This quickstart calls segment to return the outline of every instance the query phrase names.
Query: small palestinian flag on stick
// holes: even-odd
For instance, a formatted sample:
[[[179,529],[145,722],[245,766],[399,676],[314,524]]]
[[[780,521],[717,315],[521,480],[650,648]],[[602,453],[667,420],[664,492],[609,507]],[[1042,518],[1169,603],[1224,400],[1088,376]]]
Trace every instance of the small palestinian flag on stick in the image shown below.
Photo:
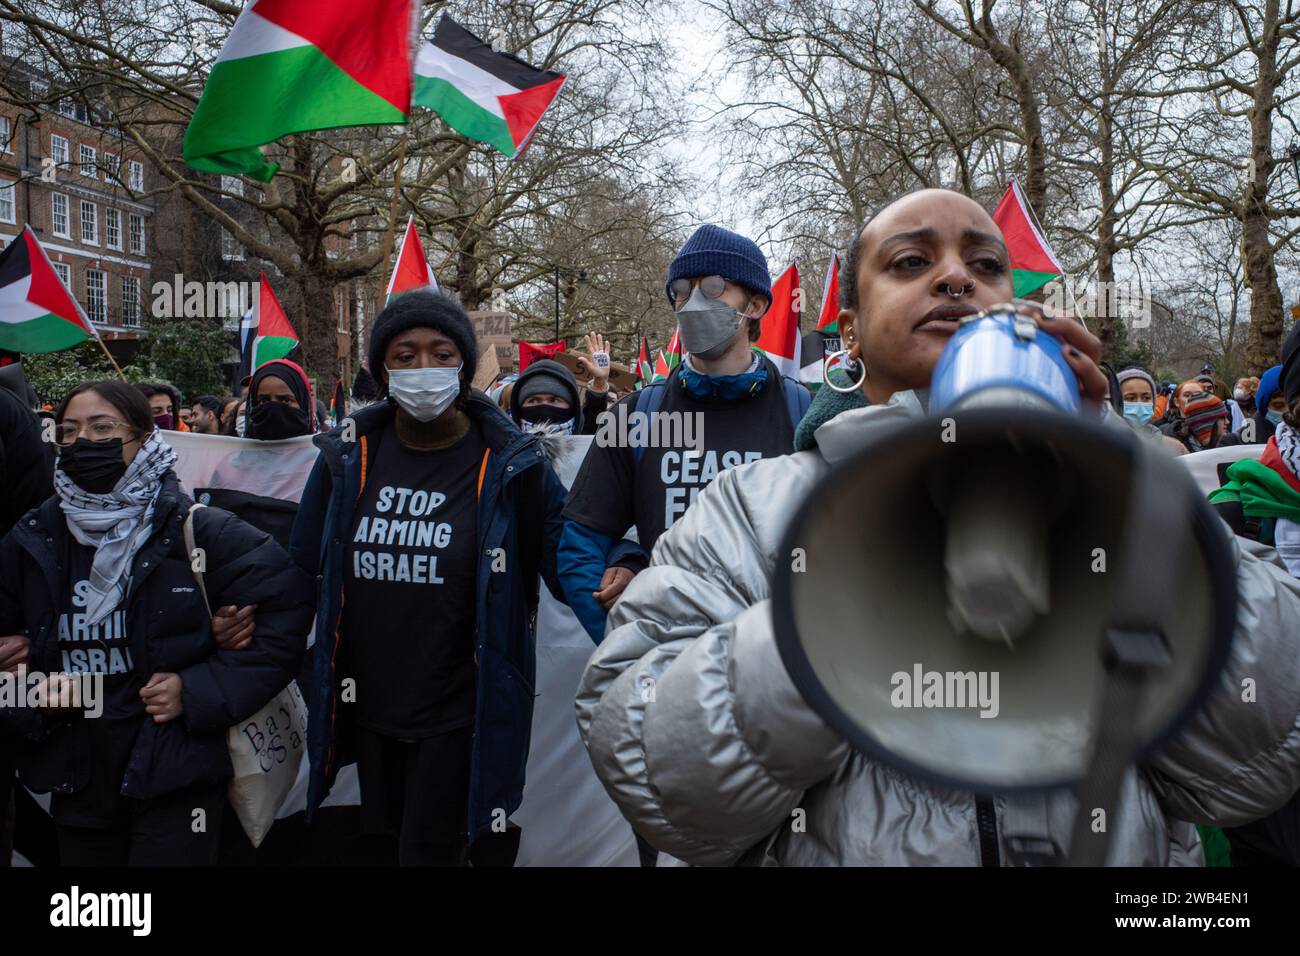
[[[1007,243],[1013,280],[1013,292],[1016,297],[1022,297],[1040,288],[1064,272],[1049,245],[1017,181],[1013,177],[993,216],[994,222],[999,226]]]
[[[641,387],[649,383],[653,376],[653,366],[651,362],[649,349],[647,339],[643,336],[641,341],[637,367],[637,377],[638,387]]]
[[[760,335],[754,346],[765,353],[783,375],[798,377],[801,370],[801,339],[799,327],[799,277],[797,262],[793,262],[771,285],[772,304],[763,318]]]
[[[675,328],[666,349],[663,353],[669,370],[673,369],[681,362],[682,356],[682,348],[680,338],[680,332],[679,328]]]
[[[509,158],[523,151],[542,117],[566,82],[563,74],[537,69],[511,54],[499,53],[444,14],[438,23],[432,42],[425,41],[417,54],[412,104],[435,110],[447,125],[466,137],[489,144]]]
[[[426,289],[437,292],[439,288],[431,269],[413,221],[413,216],[410,216],[386,294],[386,305],[394,296],[405,292]]]
[[[671,373],[671,368],[666,359],[664,351],[660,350],[654,365],[653,372],[650,382],[652,383],[667,379]]]
[[[92,323],[60,279],[29,226],[25,225],[23,229],[0,254],[0,349],[21,353],[47,353],[67,349],[98,335]]]
[[[257,298],[254,304],[241,323],[241,364],[237,381],[242,382],[266,362],[287,357],[299,343],[298,338],[274,293],[269,281],[263,272],[260,276]]]
[[[333,420],[333,424],[337,427],[341,422],[346,413],[346,400],[342,381],[336,378],[336,385],[329,410]]]
[[[839,263],[838,254],[833,252],[828,267],[820,309],[817,330],[830,334],[838,334],[839,330],[838,322],[839,302]]]

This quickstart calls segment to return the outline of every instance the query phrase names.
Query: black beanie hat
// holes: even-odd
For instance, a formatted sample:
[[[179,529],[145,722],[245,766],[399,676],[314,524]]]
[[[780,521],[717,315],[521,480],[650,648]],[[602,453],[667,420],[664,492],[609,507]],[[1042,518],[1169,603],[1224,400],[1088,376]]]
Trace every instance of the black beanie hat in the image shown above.
[[[463,307],[444,293],[427,291],[414,291],[401,294],[382,310],[376,318],[370,336],[368,352],[368,363],[370,371],[383,393],[387,394],[387,375],[384,369],[384,356],[390,342],[401,333],[414,327],[429,327],[445,335],[457,346],[463,360],[463,380],[468,383],[475,377],[477,362],[477,344],[472,325]]]

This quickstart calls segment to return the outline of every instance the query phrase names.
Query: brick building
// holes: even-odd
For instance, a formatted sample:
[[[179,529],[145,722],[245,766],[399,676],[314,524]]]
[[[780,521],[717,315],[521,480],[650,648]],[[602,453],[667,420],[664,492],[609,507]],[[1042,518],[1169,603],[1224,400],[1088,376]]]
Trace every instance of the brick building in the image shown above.
[[[149,244],[155,204],[144,196],[149,188],[145,159],[78,102],[62,100],[46,111],[33,112],[0,101],[0,242],[9,243],[28,223],[59,273],[100,331],[101,337],[119,362],[129,362],[137,349],[151,282]],[[31,102],[48,98],[48,79],[8,57],[3,66],[11,79],[25,81]]]

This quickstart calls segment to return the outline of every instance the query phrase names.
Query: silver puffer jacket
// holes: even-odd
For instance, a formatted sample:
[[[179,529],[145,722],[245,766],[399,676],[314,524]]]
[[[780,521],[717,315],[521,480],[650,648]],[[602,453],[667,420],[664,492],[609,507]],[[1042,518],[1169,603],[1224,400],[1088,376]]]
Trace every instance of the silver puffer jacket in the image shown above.
[[[896,394],[888,405],[847,410],[816,429],[816,448],[722,472],[654,548],[651,566],[635,578],[609,616],[606,637],[589,662],[577,695],[578,724],[598,776],[630,822],[651,844],[680,861],[703,865],[979,865],[982,854],[973,795],[937,788],[865,757],[851,748],[810,709],[792,683],[777,653],[770,613],[770,584],[784,526],[802,495],[828,468],[860,447],[876,430],[923,414],[917,394]],[[1192,822],[1235,826],[1262,817],[1285,803],[1300,786],[1300,584],[1275,563],[1274,552],[1235,538],[1240,605],[1230,660],[1207,706],[1156,760],[1130,772],[1111,823],[1111,865],[1177,865],[1203,862]],[[1067,847],[1077,803],[1068,793],[1041,800],[1036,819],[1060,847]],[[994,800],[1001,861],[1008,861],[1008,830],[1021,816],[1006,799]],[[1242,702],[1242,679],[1256,681],[1256,702]]]

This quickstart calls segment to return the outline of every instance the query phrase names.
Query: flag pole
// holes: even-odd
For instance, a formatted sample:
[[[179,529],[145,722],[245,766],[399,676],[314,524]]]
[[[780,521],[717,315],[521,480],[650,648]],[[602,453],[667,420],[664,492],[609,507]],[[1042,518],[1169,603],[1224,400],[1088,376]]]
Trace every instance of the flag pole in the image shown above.
[[[383,245],[383,255],[381,261],[387,270],[395,238],[395,224],[408,138],[408,133],[404,128],[399,146],[392,198],[390,202],[389,221]]]
[[[127,378],[111,354],[107,349],[102,338],[97,333],[94,337],[100,346],[108,360],[123,382],[128,382]]]

